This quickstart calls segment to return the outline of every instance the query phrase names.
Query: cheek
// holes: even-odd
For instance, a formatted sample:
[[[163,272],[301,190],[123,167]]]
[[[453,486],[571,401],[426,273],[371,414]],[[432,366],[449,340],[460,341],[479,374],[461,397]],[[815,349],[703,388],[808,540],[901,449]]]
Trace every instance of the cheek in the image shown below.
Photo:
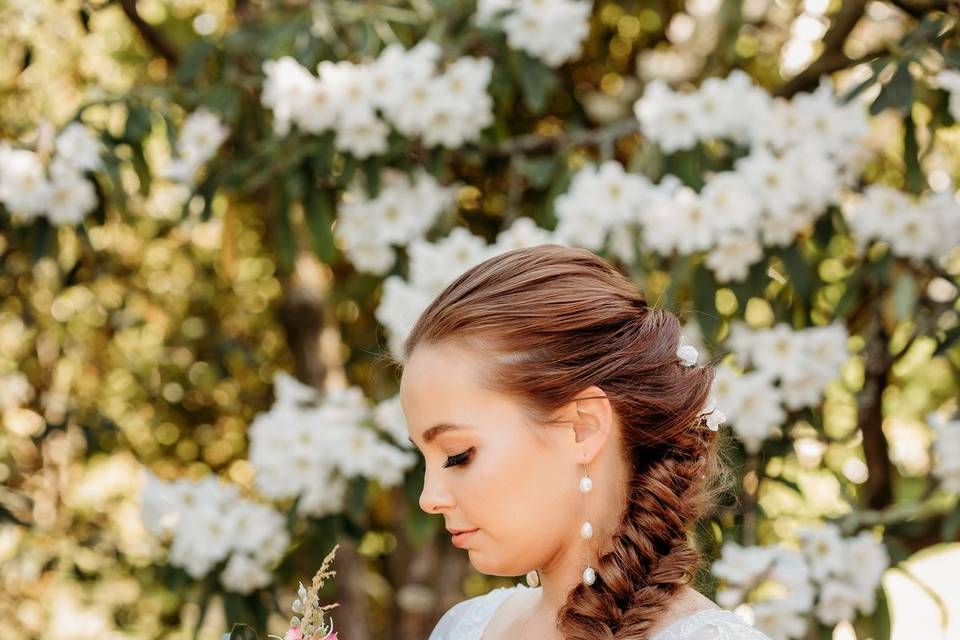
[[[500,533],[505,539],[516,542],[525,537],[542,540],[552,532],[557,532],[572,528],[573,534],[577,535],[581,522],[573,522],[584,513],[583,497],[578,488],[579,478],[574,470],[558,468],[544,453],[535,451],[515,456],[516,450],[512,450],[511,455],[487,456],[486,460],[477,459],[469,480],[462,488],[462,500],[469,500],[476,526],[483,528],[485,522],[492,536]],[[559,478],[564,478],[567,487],[562,486]]]

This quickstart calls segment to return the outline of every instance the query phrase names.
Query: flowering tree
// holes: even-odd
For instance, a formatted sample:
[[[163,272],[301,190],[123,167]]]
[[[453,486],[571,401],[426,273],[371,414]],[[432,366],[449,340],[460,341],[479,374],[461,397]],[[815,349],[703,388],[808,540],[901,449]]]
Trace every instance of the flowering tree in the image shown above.
[[[316,569],[321,551],[341,542],[335,591],[343,637],[425,637],[437,614],[464,595],[488,589],[437,534],[442,524],[416,507],[423,464],[408,445],[393,372],[378,355],[397,349],[419,313],[448,282],[477,262],[511,248],[550,242],[588,247],[629,273],[653,301],[681,312],[687,342],[722,359],[713,392],[728,424],[739,491],[697,530],[701,548],[716,560],[701,582],[710,595],[777,639],[817,638],[844,620],[873,637],[888,638],[889,616],[880,577],[918,550],[957,538],[960,525],[957,310],[960,214],[956,191],[960,72],[956,7],[935,0],[778,3],[693,1],[656,9],[631,1],[528,0],[336,2],[75,2],[0,7],[21,91],[0,97],[5,118],[0,154],[0,387],[3,585],[17,606],[0,604],[0,636],[49,637],[67,621],[90,637],[151,636],[218,626],[210,603],[221,602],[227,620],[266,629],[293,582]],[[75,79],[49,86],[64,64],[75,64]]]

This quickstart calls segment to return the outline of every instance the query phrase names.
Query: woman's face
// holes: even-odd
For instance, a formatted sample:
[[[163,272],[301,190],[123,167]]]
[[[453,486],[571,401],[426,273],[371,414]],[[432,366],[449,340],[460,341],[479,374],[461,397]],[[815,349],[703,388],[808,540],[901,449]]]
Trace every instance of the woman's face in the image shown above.
[[[405,366],[400,384],[400,397],[411,440],[423,452],[426,467],[420,506],[425,512],[442,514],[447,529],[479,529],[463,542],[473,566],[483,574],[506,576],[522,575],[532,569],[546,566],[576,540],[583,508],[578,485],[583,468],[577,466],[574,429],[554,425],[547,427],[531,425],[514,398],[481,387],[477,355],[452,345],[424,345],[416,349]],[[542,437],[536,438],[534,430],[541,429]]]

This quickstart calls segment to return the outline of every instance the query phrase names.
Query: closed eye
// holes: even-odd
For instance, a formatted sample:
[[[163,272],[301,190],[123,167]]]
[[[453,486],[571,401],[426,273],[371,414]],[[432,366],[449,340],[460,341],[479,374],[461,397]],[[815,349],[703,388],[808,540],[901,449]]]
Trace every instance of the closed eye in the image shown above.
[[[474,449],[474,447],[472,447],[464,452],[448,458],[442,467],[446,468],[456,466],[465,465],[469,460]]]

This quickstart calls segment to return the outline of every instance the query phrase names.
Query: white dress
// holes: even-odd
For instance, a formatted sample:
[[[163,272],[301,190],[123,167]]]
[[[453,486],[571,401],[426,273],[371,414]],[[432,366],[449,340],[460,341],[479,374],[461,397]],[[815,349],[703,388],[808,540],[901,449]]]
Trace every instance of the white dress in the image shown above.
[[[649,640],[771,640],[768,636],[750,626],[738,615],[730,611],[721,609],[705,609],[681,618],[656,634]],[[521,583],[511,587],[500,587],[480,596],[468,599],[454,605],[443,615],[427,640],[481,640],[483,632],[500,604],[517,589],[531,588]]]

